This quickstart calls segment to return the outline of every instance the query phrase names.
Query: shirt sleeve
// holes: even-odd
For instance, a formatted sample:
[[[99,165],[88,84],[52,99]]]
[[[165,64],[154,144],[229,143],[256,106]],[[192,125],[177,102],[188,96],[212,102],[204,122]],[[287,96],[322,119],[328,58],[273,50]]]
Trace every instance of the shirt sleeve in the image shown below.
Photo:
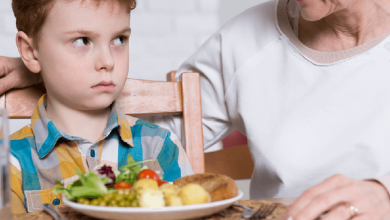
[[[161,151],[157,154],[157,159],[161,168],[164,172],[163,180],[171,182],[181,177],[194,174],[190,163],[184,149],[176,135],[169,131],[164,141]]]
[[[19,213],[26,213],[26,211],[24,201],[24,195],[22,189],[22,176],[20,162],[15,157],[11,155],[10,158],[10,168],[11,188],[11,197],[12,213],[16,214]]]
[[[11,191],[11,204],[12,214],[22,214],[27,213],[23,202],[15,192]]]
[[[204,141],[204,145],[206,149],[221,140],[234,129],[233,125],[229,116],[225,97],[226,89],[228,86],[230,78],[234,71],[230,68],[224,69],[224,58],[221,52],[221,36],[219,32],[215,34],[200,47],[197,52],[182,64],[178,70],[176,76],[176,80],[180,80],[180,75],[185,72],[199,72],[200,74],[201,93],[202,105],[202,117]]]

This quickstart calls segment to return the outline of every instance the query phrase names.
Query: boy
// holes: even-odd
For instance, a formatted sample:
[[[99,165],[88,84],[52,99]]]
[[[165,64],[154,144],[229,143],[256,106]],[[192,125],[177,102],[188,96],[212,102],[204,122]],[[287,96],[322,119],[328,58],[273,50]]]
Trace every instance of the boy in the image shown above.
[[[131,117],[125,117],[114,100],[118,97],[127,79],[129,54],[128,41],[130,34],[130,12],[135,6],[135,0],[75,0],[71,1],[47,0],[13,0],[13,8],[17,23],[18,33],[16,39],[19,52],[23,61],[29,70],[34,73],[41,73],[47,92],[39,101],[31,119],[31,126],[26,126],[11,136],[11,188],[12,208],[14,213],[39,211],[43,203],[61,204],[60,197],[52,193],[56,180],[68,184],[78,178],[76,169],[87,172],[100,164],[107,164],[116,169],[126,164],[127,155],[131,154],[136,161],[157,157],[158,162],[153,167],[164,171],[164,180],[169,181],[194,173],[179,141],[172,133],[157,126]]]

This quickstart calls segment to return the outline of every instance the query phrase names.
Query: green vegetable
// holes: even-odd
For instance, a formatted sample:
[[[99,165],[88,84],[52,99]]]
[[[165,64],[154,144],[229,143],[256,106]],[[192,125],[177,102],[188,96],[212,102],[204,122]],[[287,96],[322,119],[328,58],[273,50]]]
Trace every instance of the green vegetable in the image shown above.
[[[76,172],[79,176],[79,179],[74,182],[70,184],[64,189],[63,184],[57,181],[55,182],[63,187],[57,187],[53,189],[53,193],[57,194],[62,192],[66,197],[68,199],[74,201],[80,198],[97,198],[106,194],[110,191],[105,187],[105,183],[108,181],[108,177],[100,178],[97,174],[90,170],[88,173],[82,174],[77,168]]]
[[[114,192],[118,191],[113,189],[108,189],[105,185],[108,181],[110,177],[106,177],[100,178],[95,172],[91,171],[83,174],[77,168],[76,172],[79,176],[79,179],[65,187],[61,182],[57,181],[55,182],[60,186],[53,189],[53,193],[58,195],[60,193],[64,194],[66,198],[73,201],[77,201],[79,198],[92,199],[96,199],[105,195]],[[145,162],[156,161],[156,159],[145,160],[138,162],[135,161],[130,154],[128,154],[127,161],[127,165],[121,167],[119,171],[114,171],[116,178],[116,182],[124,181],[132,185],[137,181],[137,176],[141,169],[141,164]],[[96,200],[93,204],[103,205],[103,203]],[[86,200],[82,203],[89,203],[89,200]]]
[[[156,161],[156,159],[152,159],[136,162],[130,154],[128,154],[127,161],[127,165],[123,166],[120,168],[121,172],[116,178],[116,183],[123,181],[128,183],[132,186],[137,180],[138,173],[140,172],[141,168],[141,164],[145,162]]]

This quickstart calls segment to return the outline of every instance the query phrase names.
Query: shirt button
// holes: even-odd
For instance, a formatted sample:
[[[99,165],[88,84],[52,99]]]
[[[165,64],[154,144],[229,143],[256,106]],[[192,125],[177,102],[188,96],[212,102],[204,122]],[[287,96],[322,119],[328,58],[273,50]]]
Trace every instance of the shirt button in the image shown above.
[[[95,150],[92,149],[90,152],[90,156],[93,157],[95,157]]]
[[[59,205],[60,203],[60,199],[57,198],[53,200],[52,203],[54,205]]]

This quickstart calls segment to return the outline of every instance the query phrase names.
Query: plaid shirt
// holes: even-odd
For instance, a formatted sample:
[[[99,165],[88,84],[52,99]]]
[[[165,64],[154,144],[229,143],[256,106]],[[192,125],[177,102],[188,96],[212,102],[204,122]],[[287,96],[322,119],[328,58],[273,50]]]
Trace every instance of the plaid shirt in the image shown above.
[[[83,173],[87,172],[100,164],[106,164],[116,169],[127,164],[127,155],[130,154],[137,161],[154,158],[158,161],[146,164],[154,169],[163,172],[164,180],[171,181],[184,176],[193,174],[191,166],[183,148],[175,135],[169,131],[155,125],[130,116],[125,116],[121,111],[118,104],[114,102],[106,127],[98,140],[94,143],[82,138],[68,135],[54,124],[46,115],[46,95],[39,100],[31,118],[31,126],[27,126],[11,135],[11,153],[10,160],[11,182],[11,189],[23,202],[28,212],[39,211],[44,203],[60,204],[61,197],[51,193],[57,179],[66,185],[77,179],[76,168]]]

